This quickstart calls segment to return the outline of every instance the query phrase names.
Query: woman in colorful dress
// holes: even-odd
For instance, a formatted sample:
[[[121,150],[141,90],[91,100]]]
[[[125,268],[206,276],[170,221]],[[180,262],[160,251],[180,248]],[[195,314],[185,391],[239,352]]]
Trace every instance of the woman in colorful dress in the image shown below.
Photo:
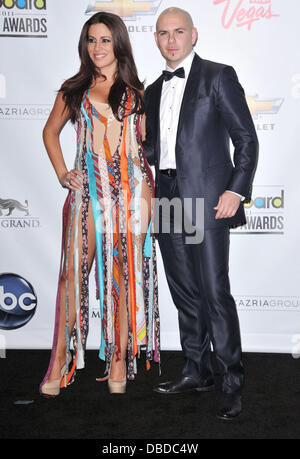
[[[159,324],[155,243],[151,236],[151,199],[154,193],[152,173],[146,160],[142,146],[144,135],[144,117],[143,86],[138,77],[127,30],[122,20],[114,14],[99,12],[91,17],[83,27],[79,43],[79,52],[81,63],[79,72],[62,85],[43,132],[45,146],[60,183],[70,190],[63,208],[63,230],[61,263],[57,296],[53,344],[49,367],[40,386],[40,393],[47,397],[56,397],[62,388],[73,382],[76,369],[84,368],[89,313],[88,302],[89,298],[88,279],[93,262],[95,266],[96,287],[101,317],[101,339],[99,357],[106,362],[105,378],[111,393],[125,393],[127,379],[134,379],[137,369],[137,359],[140,349],[145,349],[147,369],[151,360],[159,362]],[[69,172],[64,161],[59,138],[60,132],[68,120],[75,124],[77,135],[77,150],[74,168]],[[73,357],[70,349],[73,341]]]

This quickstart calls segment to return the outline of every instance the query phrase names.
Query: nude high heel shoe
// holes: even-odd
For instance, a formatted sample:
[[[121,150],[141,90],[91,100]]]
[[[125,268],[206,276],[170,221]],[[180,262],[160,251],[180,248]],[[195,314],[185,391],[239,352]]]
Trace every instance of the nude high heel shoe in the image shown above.
[[[126,362],[125,365],[125,378],[119,381],[111,380],[109,377],[108,382],[108,387],[110,394],[122,394],[126,393],[127,374],[126,371]]]
[[[67,368],[66,363],[65,363],[61,369],[61,375],[60,379],[53,380],[51,381],[47,381],[40,389],[40,393],[43,397],[48,398],[52,398],[57,397],[60,393],[61,386],[62,387],[66,387],[66,383],[63,383],[63,378],[65,377]],[[72,362],[72,357],[70,352],[69,357],[69,362]]]

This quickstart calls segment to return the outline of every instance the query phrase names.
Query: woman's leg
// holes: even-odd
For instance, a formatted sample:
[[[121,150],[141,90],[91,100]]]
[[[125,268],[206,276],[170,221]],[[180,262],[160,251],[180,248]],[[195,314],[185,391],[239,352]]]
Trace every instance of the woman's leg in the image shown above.
[[[125,361],[126,357],[128,341],[128,320],[126,300],[126,295],[124,275],[121,239],[119,238],[118,246],[119,274],[119,312],[120,334],[120,349],[116,349],[114,353],[111,365],[110,376],[111,380],[119,381],[124,379],[126,371],[126,365]]]
[[[141,222],[142,242],[142,246],[144,246],[144,243],[151,217],[152,195],[152,191],[150,187],[145,180],[144,180],[142,184],[141,207]]]
[[[125,378],[126,369],[126,365],[125,361],[126,357],[128,342],[128,321],[130,324],[130,315],[128,320],[128,316],[126,302],[126,293],[125,286],[121,240],[119,239],[118,249],[119,257],[119,307],[120,329],[120,360],[117,359],[118,350],[115,351],[112,361],[110,375],[110,380],[120,381]],[[151,190],[144,180],[142,184],[141,203],[141,235],[139,236],[141,239],[141,247],[143,248],[151,216]],[[128,293],[128,301],[130,305],[130,290]]]
[[[79,296],[81,292],[81,280],[82,236],[82,215],[80,210],[77,223],[75,217],[71,218],[71,207],[69,207],[65,234],[64,249],[65,258],[62,273],[60,280],[60,307],[59,324],[57,346],[52,368],[49,376],[48,381],[60,379],[61,369],[65,362],[66,358],[66,340],[65,336],[66,318],[66,292],[68,293],[69,325],[69,340],[75,324],[76,317],[75,302],[75,282],[74,259],[75,242],[74,237],[76,226],[78,230],[78,259],[79,277]],[[91,205],[90,202],[88,216],[88,268],[90,272],[93,261],[96,247],[94,223]],[[69,249],[67,248],[69,233],[71,230]],[[68,252],[68,261],[67,259]]]

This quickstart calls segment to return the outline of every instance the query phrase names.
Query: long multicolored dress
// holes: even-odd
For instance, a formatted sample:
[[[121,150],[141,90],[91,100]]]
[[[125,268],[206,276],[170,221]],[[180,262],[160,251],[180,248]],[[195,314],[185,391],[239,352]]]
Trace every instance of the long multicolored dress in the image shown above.
[[[70,298],[76,309],[76,321],[72,334],[75,359],[72,368],[61,385],[69,384],[76,368],[85,368],[85,353],[89,322],[88,242],[89,212],[92,212],[96,239],[95,266],[96,291],[99,302],[101,321],[101,338],[99,357],[106,362],[106,374],[109,374],[112,359],[115,349],[120,349],[119,292],[119,264],[118,243],[121,243],[128,323],[127,375],[129,379],[134,379],[137,369],[137,359],[140,349],[145,349],[147,369],[151,360],[160,361],[160,343],[157,277],[155,242],[151,235],[151,220],[144,244],[142,244],[141,198],[142,186],[146,183],[153,197],[154,189],[152,173],[146,160],[141,141],[141,114],[129,114],[134,100],[131,92],[128,88],[124,96],[124,107],[121,111],[122,121],[117,120],[108,104],[91,102],[88,90],[83,96],[80,115],[76,125],[77,137],[77,153],[74,167],[83,173],[83,189],[79,191],[70,191],[63,208],[63,231],[61,264],[56,304],[55,326],[52,351],[49,367],[41,385],[46,382],[51,371],[57,347],[58,330],[61,311],[64,307],[66,314],[65,331],[67,364],[69,364],[69,320]],[[61,299],[61,285],[62,275],[66,285],[65,298]]]

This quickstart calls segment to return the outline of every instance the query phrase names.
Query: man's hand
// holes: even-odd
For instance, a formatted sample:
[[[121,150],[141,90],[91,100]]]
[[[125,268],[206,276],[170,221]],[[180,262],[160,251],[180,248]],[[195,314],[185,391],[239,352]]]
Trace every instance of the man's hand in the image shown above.
[[[241,197],[230,191],[225,191],[220,197],[218,203],[216,207],[213,209],[218,211],[217,212],[215,216],[216,219],[227,218],[233,217],[236,213],[240,205],[241,201]]]

